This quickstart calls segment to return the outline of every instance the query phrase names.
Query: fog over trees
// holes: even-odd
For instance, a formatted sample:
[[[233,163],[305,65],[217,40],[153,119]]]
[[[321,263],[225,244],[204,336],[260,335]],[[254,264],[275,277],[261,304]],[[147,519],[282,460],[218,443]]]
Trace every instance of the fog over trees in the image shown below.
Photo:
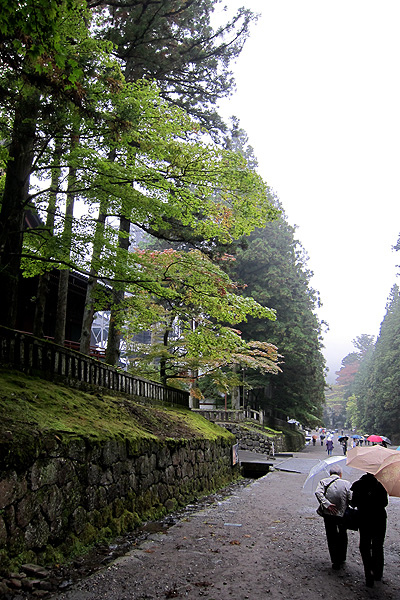
[[[327,395],[329,410],[324,416],[335,426],[345,426],[356,429],[361,433],[384,435],[389,438],[399,439],[400,433],[400,297],[399,286],[395,284],[392,288],[386,304],[386,311],[377,339],[370,335],[364,334],[353,341],[357,352],[351,353],[342,359],[342,366],[337,375],[336,383]]]

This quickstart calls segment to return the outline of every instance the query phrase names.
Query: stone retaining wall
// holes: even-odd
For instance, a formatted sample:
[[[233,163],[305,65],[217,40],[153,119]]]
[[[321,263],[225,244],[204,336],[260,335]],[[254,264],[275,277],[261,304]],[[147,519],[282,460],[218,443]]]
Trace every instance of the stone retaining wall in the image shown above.
[[[236,438],[239,445],[239,450],[253,451],[259,453],[267,454],[272,456],[276,452],[282,452],[288,450],[284,435],[269,436],[254,429],[233,423],[218,423],[218,424],[231,432]]]
[[[221,437],[214,441],[201,439],[185,440],[106,440],[96,442],[61,434],[38,437],[29,443],[29,448],[16,448],[14,444],[0,443],[0,570],[6,570],[10,558],[17,557],[20,562],[35,562],[49,564],[71,554],[96,541],[131,530],[143,520],[156,518],[194,500],[197,496],[227,484],[239,474],[232,466],[231,450],[234,438]]]

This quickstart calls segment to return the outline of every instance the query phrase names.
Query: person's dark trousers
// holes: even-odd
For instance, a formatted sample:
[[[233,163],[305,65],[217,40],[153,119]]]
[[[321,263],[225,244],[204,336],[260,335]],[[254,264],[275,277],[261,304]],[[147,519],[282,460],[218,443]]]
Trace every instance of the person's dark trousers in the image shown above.
[[[343,521],[341,517],[331,516],[326,516],[324,519],[328,548],[333,567],[338,567],[346,561],[348,538],[346,529],[342,522]]]
[[[384,551],[383,547],[386,531],[386,515],[384,516],[377,516],[374,520],[361,521],[359,529],[360,537],[359,547],[364,567],[366,581],[377,580],[381,580],[384,566]]]

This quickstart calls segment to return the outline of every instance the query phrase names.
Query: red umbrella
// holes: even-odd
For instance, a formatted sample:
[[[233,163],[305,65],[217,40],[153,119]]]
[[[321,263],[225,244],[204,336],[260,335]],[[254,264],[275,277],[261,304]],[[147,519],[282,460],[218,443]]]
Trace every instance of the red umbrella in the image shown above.
[[[375,435],[370,435],[367,439],[367,441],[373,442],[375,443],[379,443],[383,441],[383,438],[381,436]]]

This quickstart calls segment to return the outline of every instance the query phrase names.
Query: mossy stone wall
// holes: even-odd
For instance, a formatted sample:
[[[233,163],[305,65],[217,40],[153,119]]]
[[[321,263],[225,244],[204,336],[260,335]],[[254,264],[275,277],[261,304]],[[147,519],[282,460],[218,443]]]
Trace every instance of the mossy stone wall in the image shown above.
[[[239,445],[239,449],[244,450],[271,455],[276,452],[300,451],[304,448],[305,438],[303,434],[299,431],[283,430],[278,434],[272,435],[259,428],[255,429],[248,424],[245,425],[236,423],[217,423],[232,433],[236,438]]]
[[[133,529],[144,520],[156,518],[190,502],[200,495],[224,486],[238,476],[238,468],[232,467],[231,448],[235,441],[234,437],[220,437],[215,440],[197,439],[188,440],[112,439],[97,442],[72,436],[51,434],[31,439],[29,445],[18,449],[14,442],[13,447],[5,440],[0,446],[0,569],[5,570],[16,561],[49,564],[80,552],[83,547]]]

